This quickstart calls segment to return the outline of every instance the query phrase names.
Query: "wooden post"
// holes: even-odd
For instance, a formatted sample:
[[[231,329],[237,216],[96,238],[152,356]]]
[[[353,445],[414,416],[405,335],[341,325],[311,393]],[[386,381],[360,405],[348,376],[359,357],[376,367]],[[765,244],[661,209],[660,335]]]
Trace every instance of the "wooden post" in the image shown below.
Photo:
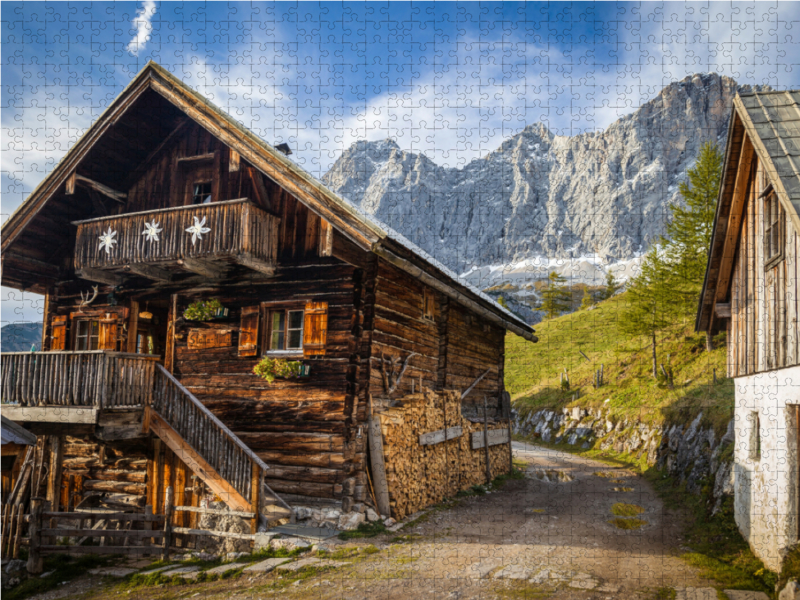
[[[705,332],[706,342],[706,350],[710,352],[711,351],[713,350],[713,338],[711,333],[709,329],[708,331]]]
[[[152,531],[152,521],[148,520],[142,521],[142,529],[146,531]],[[151,505],[147,505],[144,512],[145,516],[149,517],[153,515],[153,508]],[[147,547],[151,546],[152,538],[144,537],[142,540],[142,545]]]
[[[259,516],[260,512],[261,470],[259,466],[253,461],[251,471],[251,504],[254,517],[251,521],[251,533],[255,534],[258,530]]]
[[[164,516],[165,514],[164,536],[162,556],[162,560],[169,560],[169,555],[172,537],[173,492],[172,486],[168,486],[166,492],[165,505]]]
[[[24,510],[23,506],[17,506],[17,512],[16,529],[13,546],[13,558],[17,559],[19,555],[19,550],[22,536],[22,532],[24,524]]]
[[[35,496],[31,501],[31,516],[29,529],[30,533],[30,540],[29,553],[27,567],[28,572],[32,574],[41,574],[43,571],[43,561],[40,554],[43,506],[43,499]]]
[[[47,498],[52,508],[52,512],[59,512],[62,480],[64,436],[52,436],[50,441],[51,449],[50,472],[48,473],[47,490]],[[51,522],[51,529],[53,526],[53,522]]]
[[[371,395],[369,395],[369,417],[368,438],[372,471],[372,479],[377,497],[378,510],[381,515],[391,516],[391,508],[389,498],[384,459],[382,434],[379,418],[373,415],[373,408]]]
[[[172,293],[168,318],[167,337],[165,350],[164,363],[164,367],[168,372],[172,373],[174,369],[175,330],[175,324],[177,317],[177,303],[178,295]]]
[[[487,484],[491,483],[491,476],[490,459],[488,437],[488,412],[487,399],[484,394],[484,444],[486,464],[486,470]]]

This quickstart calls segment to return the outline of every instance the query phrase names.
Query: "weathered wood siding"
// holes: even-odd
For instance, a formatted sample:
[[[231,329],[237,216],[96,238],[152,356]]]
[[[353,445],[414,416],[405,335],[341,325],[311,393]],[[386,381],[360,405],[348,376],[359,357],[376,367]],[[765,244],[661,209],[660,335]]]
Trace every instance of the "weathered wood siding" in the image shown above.
[[[783,236],[783,258],[767,268],[764,244],[765,230],[763,191],[769,183],[760,160],[755,159],[756,165],[749,183],[738,246],[735,251],[729,296],[731,315],[727,325],[728,339],[728,373],[732,378],[800,364],[800,348],[798,344],[798,301],[797,268],[798,236],[790,217],[785,214]]]
[[[216,297],[230,310],[229,319],[207,323],[179,321],[176,327],[174,375],[271,467],[266,480],[277,493],[328,498],[342,497],[342,485],[348,471],[344,454],[347,433],[345,408],[348,390],[348,372],[351,350],[350,338],[354,311],[354,269],[333,259],[318,259],[317,264],[305,264],[301,267],[280,269],[273,279],[254,287],[215,289],[202,297]],[[312,368],[309,378],[266,382],[251,372],[263,352],[264,331],[258,333],[259,347],[257,356],[239,356],[238,345],[241,309],[266,302],[289,303],[328,302],[327,336],[325,354],[301,359]],[[229,347],[188,349],[188,329],[212,329],[216,328],[233,330],[232,343]],[[179,316],[189,303],[201,297],[196,294],[178,295],[178,312]],[[261,327],[266,323],[262,314]]]

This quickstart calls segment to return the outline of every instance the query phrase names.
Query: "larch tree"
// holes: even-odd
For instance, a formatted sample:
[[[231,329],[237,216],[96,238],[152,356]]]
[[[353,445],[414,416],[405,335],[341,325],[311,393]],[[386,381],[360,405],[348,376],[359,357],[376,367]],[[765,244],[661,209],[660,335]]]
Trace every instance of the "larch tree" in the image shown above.
[[[658,247],[654,247],[646,255],[641,265],[640,273],[629,282],[628,291],[626,296],[627,304],[620,313],[618,324],[619,329],[625,334],[633,336],[644,336],[649,339],[652,349],[652,373],[654,378],[658,378],[657,345],[657,334],[672,324],[676,314],[676,306],[672,280],[671,267]]]
[[[594,299],[589,291],[588,286],[584,286],[584,292],[580,306],[580,310],[584,310],[590,308],[594,303]]]
[[[571,295],[566,286],[566,278],[554,272],[550,272],[548,279],[548,286],[542,291],[542,301],[538,309],[545,312],[547,320],[555,317],[572,309]]]
[[[609,269],[606,274],[606,281],[605,288],[602,293],[601,299],[606,300],[612,297],[622,286],[622,285],[616,278],[613,272]]]

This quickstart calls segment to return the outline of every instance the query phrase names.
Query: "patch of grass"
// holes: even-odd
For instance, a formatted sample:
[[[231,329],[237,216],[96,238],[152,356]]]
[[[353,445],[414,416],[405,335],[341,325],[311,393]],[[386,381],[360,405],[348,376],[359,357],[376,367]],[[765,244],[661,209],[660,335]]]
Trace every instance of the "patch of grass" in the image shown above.
[[[675,600],[677,595],[676,589],[669,587],[661,587],[656,590],[654,596],[654,600]]]
[[[418,534],[406,534],[393,537],[389,541],[393,544],[397,544],[412,543],[422,538],[422,536]]]
[[[628,530],[635,530],[647,525],[647,521],[641,519],[635,518],[627,518],[617,517],[608,521],[608,522],[613,525],[619,529]]]
[[[622,517],[634,517],[645,512],[643,507],[634,504],[616,503],[611,508],[612,514]]]
[[[420,556],[404,556],[396,558],[393,562],[396,564],[407,564],[412,563],[420,559]]]
[[[387,529],[381,521],[377,521],[373,522],[364,522],[360,524],[357,529],[349,531],[343,531],[338,534],[338,538],[342,540],[346,540],[362,538],[369,538],[377,536],[387,532]]]
[[[90,569],[111,565],[119,557],[88,555],[74,557],[64,554],[57,554],[44,558],[44,573],[54,571],[46,577],[32,577],[27,579],[13,589],[5,590],[2,595],[4,600],[22,600],[31,596],[44,593],[57,587],[63,582],[67,582],[82,576]]]
[[[523,480],[525,477],[525,472],[515,467],[508,473],[502,474],[495,477],[491,484],[491,489],[498,489],[504,485],[508,480]]]
[[[615,492],[630,492],[634,491],[634,487],[614,487],[610,489]]]
[[[800,545],[796,545],[789,550],[783,560],[780,574],[778,584],[779,589],[782,590],[791,578],[800,581]]]
[[[718,376],[726,371],[726,352],[723,333],[715,341],[715,350],[705,351],[705,336],[693,331],[693,321],[679,322],[659,334],[656,341],[659,361],[674,372],[674,389],[651,378],[652,362],[649,340],[628,337],[619,331],[617,323],[627,303],[627,293],[599,303],[590,311],[579,311],[537,324],[538,345],[510,333],[506,338],[505,385],[512,397],[515,409],[522,415],[542,409],[556,410],[576,406],[607,409],[614,422],[627,418],[652,424],[685,420],[703,411],[703,426],[712,425],[720,437],[734,414],[734,381]],[[604,368],[605,384],[598,389],[592,385],[594,374],[601,364]],[[565,367],[569,375],[570,390],[561,390],[560,377]],[[718,374],[717,385],[712,385],[714,368]],[[580,399],[572,400],[577,390]]]

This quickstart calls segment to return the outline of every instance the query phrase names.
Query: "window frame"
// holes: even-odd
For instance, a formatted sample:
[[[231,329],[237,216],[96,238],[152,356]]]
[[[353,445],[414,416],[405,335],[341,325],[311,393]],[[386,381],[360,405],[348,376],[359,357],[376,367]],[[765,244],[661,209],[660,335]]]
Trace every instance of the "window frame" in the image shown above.
[[[214,183],[213,179],[200,179],[198,180],[192,180],[190,184],[190,204],[193,206],[201,206],[205,204],[210,204],[214,202],[214,198],[213,194]],[[209,190],[207,195],[209,199],[208,202],[195,202],[194,199],[198,195],[194,193],[197,186],[204,186],[207,185]]]
[[[84,319],[75,319],[73,322],[74,331],[72,343],[73,351],[95,351],[100,349],[100,319],[95,319],[88,318]],[[85,323],[88,324],[89,329],[85,335],[80,334],[81,325]],[[79,339],[86,339],[87,343],[87,348],[79,348]],[[97,327],[96,335],[92,336],[91,333],[91,323],[95,323]],[[96,347],[92,348],[90,343],[93,337],[96,341]]]
[[[305,302],[299,302],[287,303],[279,302],[271,303],[261,303],[264,313],[265,325],[263,329],[262,348],[264,348],[263,355],[268,356],[302,356],[304,343],[305,329]],[[283,330],[284,338],[283,349],[272,349],[273,325],[273,314],[284,312],[284,326]],[[287,349],[289,331],[300,331],[300,343],[299,347]],[[301,315],[299,328],[289,328],[289,313],[298,311]]]
[[[765,270],[769,270],[779,263],[784,258],[785,226],[785,212],[774,189],[769,188],[764,196],[763,207],[763,238],[764,242],[763,246],[765,266]],[[775,211],[774,217],[771,216],[773,207]],[[773,241],[775,245],[773,248]]]

